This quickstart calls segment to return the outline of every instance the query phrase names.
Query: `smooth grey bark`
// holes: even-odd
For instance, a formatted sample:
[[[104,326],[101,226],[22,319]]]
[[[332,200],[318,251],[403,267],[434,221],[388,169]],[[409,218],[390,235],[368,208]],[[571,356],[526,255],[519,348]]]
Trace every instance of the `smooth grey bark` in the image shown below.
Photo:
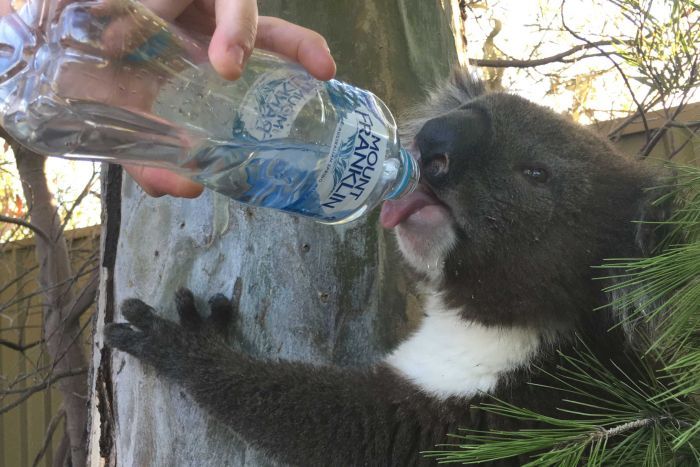
[[[61,464],[69,462],[73,465],[85,465],[87,455],[85,426],[88,415],[85,402],[87,393],[85,373],[86,360],[80,338],[81,333],[80,316],[94,300],[95,290],[89,286],[78,296],[73,281],[75,277],[72,271],[69,253],[55,200],[48,186],[45,169],[46,158],[31,152],[13,142],[13,147],[25,197],[27,201],[32,225],[43,234],[37,235],[36,253],[39,270],[38,280],[43,297],[43,334],[47,353],[51,360],[53,374],[74,374],[69,377],[61,378],[57,385],[63,400],[62,404],[66,414],[65,433],[61,446],[70,450],[56,456],[54,463]]]
[[[244,350],[258,356],[343,365],[363,365],[374,361],[409,330],[413,321],[408,290],[392,238],[377,225],[377,212],[358,222],[335,228],[275,212],[242,206],[208,190],[197,200],[147,197],[126,175],[121,188],[121,218],[115,205],[107,209],[104,245],[100,312],[97,321],[92,380],[91,462],[97,462],[100,447],[110,465],[273,465],[265,455],[253,449],[194,405],[181,389],[166,382],[122,353],[110,357],[100,344],[103,322],[121,319],[115,305],[129,297],[139,297],[173,319],[172,293],[180,286],[189,286],[204,306],[209,295],[220,292],[238,297],[242,316],[242,336],[237,336]],[[456,60],[455,43],[450,26],[451,2],[417,0],[349,2],[291,1],[273,0],[261,2],[261,14],[278,16],[321,32],[327,39],[338,64],[338,77],[374,91],[399,113],[409,104],[420,100],[425,89],[445,77]],[[114,180],[105,187],[105,196],[114,196]]]

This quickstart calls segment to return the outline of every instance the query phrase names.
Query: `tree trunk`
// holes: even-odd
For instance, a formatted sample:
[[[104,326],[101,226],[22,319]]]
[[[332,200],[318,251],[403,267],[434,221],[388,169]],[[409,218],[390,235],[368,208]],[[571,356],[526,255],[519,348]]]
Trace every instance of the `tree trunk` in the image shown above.
[[[70,448],[69,458],[73,466],[85,465],[86,459],[87,388],[85,373],[86,362],[80,337],[81,329],[79,321],[80,314],[94,299],[94,290],[91,298],[82,295],[74,299],[74,280],[66,242],[54,198],[48,187],[45,171],[45,157],[39,156],[13,143],[13,147],[25,197],[29,207],[31,222],[43,235],[37,235],[36,246],[37,261],[40,267],[39,280],[44,299],[43,308],[43,331],[47,352],[51,359],[53,375],[76,374],[68,377],[61,378],[57,384],[62,396],[66,415],[66,439]],[[83,304],[87,299],[87,304],[83,309]]]
[[[107,197],[100,310],[97,322],[92,377],[91,461],[96,462],[101,454],[113,465],[270,465],[275,464],[205,414],[178,389],[122,354],[111,356],[101,347],[103,322],[120,321],[117,305],[126,298],[139,297],[174,320],[173,293],[180,286],[189,286],[202,302],[218,291],[238,298],[242,318],[243,350],[257,356],[342,365],[364,365],[376,360],[411,328],[412,322],[407,289],[392,239],[377,226],[377,211],[363,220],[344,226],[332,227],[267,210],[244,207],[208,190],[198,200],[150,199],[126,176],[122,185],[112,168],[104,192]],[[450,2],[417,0],[338,2],[268,0],[261,3],[261,14],[279,16],[316,30],[325,36],[338,63],[338,77],[373,91],[398,113],[408,105],[421,99],[424,90],[445,77],[456,58]],[[114,198],[121,189],[121,212]]]

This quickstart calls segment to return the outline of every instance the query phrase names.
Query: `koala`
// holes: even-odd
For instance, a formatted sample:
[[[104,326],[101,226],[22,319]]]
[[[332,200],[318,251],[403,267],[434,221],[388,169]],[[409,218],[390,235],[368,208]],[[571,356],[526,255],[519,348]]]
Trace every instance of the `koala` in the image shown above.
[[[394,230],[399,249],[412,270],[423,298],[423,319],[416,331],[372,367],[357,370],[315,366],[289,361],[260,361],[228,346],[219,331],[235,326],[236,312],[227,298],[219,294],[210,300],[210,313],[205,319],[195,308],[193,294],[184,288],[175,294],[180,323],[160,319],[146,303],[132,298],[121,306],[128,323],[112,323],[105,329],[107,345],[128,353],[185,389],[195,401],[251,443],[286,463],[297,465],[381,465],[402,466],[431,464],[420,452],[432,449],[461,428],[513,430],[536,427],[532,422],[512,419],[472,408],[491,397],[547,415],[566,418],[567,395],[553,388],[557,371],[571,363],[563,357],[584,346],[620,372],[626,369],[625,357],[634,351],[614,313],[597,309],[610,301],[596,277],[604,274],[591,268],[612,257],[638,257],[649,253],[655,232],[634,221],[650,218],[650,188],[658,185],[657,176],[633,159],[621,155],[596,134],[514,94],[486,92],[481,82],[459,71],[417,110],[403,137],[419,159],[422,176],[417,190],[404,198],[384,203],[379,219],[384,227]],[[525,459],[505,459],[492,465],[520,465]]]

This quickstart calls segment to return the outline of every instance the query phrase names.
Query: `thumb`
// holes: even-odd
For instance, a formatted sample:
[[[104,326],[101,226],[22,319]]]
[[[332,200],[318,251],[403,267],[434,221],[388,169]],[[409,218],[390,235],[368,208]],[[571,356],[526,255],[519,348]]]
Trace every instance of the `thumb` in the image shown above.
[[[258,13],[256,0],[216,0],[216,28],[209,47],[209,58],[216,71],[224,78],[233,80],[239,78],[242,72],[244,65],[254,46],[257,27]]]

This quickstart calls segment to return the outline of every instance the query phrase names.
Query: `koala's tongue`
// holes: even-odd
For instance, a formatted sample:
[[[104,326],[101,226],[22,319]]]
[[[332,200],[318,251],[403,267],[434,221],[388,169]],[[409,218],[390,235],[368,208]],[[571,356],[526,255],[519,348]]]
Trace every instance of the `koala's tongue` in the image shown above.
[[[380,215],[380,222],[384,228],[393,228],[415,213],[428,206],[443,207],[442,203],[435,198],[432,194],[425,191],[419,185],[418,189],[406,196],[396,200],[388,200],[383,203]]]

